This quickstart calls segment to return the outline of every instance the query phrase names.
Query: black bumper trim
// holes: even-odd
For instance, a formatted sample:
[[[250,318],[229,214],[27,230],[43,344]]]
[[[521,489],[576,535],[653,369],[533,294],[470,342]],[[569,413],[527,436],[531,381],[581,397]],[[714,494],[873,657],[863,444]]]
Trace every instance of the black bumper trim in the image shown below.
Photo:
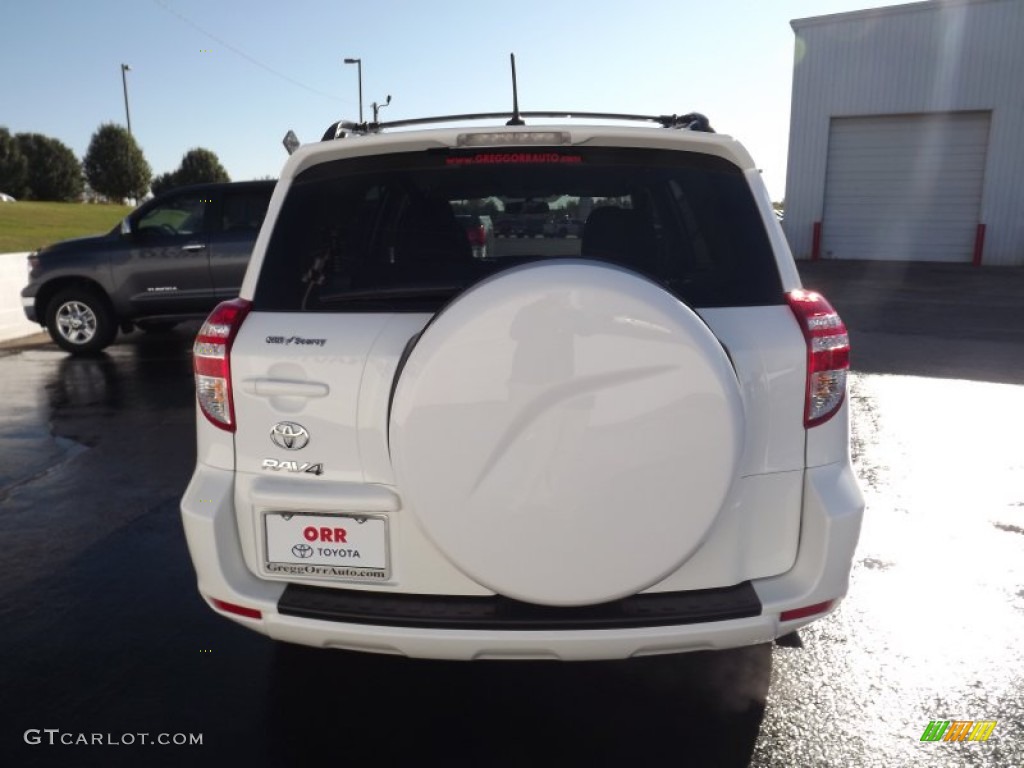
[[[338,589],[289,584],[278,602],[278,611],[284,615],[310,619],[383,626],[444,629],[511,630],[562,630],[619,629],[682,625],[753,617],[761,615],[762,605],[752,585],[747,581],[731,587],[679,592],[641,594],[603,604],[574,607],[553,607],[530,604],[499,596],[448,596],[397,594],[371,591]]]

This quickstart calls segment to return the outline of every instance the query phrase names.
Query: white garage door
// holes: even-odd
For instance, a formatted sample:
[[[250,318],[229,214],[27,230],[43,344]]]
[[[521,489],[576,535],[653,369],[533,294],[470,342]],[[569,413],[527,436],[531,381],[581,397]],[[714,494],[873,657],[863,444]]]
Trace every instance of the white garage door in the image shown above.
[[[822,258],[962,262],[971,261],[978,224],[990,119],[986,112],[831,119],[821,247]]]

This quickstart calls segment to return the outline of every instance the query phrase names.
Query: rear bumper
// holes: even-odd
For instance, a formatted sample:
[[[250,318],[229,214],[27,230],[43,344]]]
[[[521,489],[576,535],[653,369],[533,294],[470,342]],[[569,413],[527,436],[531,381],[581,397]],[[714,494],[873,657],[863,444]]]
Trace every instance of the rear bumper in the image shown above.
[[[595,605],[571,607],[554,607],[529,604],[498,595],[472,596],[397,594],[390,591],[350,590],[289,583],[278,603],[278,611],[284,615],[348,623],[431,629],[483,630],[608,630],[705,623],[759,616],[762,606],[749,581],[735,586],[715,589],[637,594],[618,600]]]
[[[589,623],[561,620],[524,623],[490,622],[486,619],[452,622],[439,615],[411,620],[408,616],[445,602],[446,598],[427,598],[420,607],[412,606],[416,598],[399,598],[405,605],[405,618],[382,616],[381,607],[389,600],[370,591],[362,602],[348,590],[336,600],[322,590],[290,587],[283,582],[259,579],[246,567],[239,542],[233,504],[233,473],[199,465],[181,502],[183,525],[201,593],[210,605],[216,599],[261,612],[258,619],[224,613],[226,617],[273,638],[306,645],[438,659],[539,659],[594,660],[728,648],[765,643],[827,614],[821,613],[794,621],[780,621],[781,612],[844,597],[863,514],[863,500],[848,463],[813,468],[806,472],[799,550],[794,566],[785,574],[735,587],[744,592],[726,611],[677,616],[666,625],[664,615],[638,620]],[[702,590],[705,594],[730,590]]]

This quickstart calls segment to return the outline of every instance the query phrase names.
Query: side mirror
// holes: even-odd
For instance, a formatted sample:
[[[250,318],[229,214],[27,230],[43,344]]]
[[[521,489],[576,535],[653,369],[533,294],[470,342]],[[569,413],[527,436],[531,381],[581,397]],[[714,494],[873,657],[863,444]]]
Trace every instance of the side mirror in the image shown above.
[[[130,222],[129,217],[126,217],[121,220],[120,227],[120,232],[122,236],[127,236],[132,234],[132,231]]]

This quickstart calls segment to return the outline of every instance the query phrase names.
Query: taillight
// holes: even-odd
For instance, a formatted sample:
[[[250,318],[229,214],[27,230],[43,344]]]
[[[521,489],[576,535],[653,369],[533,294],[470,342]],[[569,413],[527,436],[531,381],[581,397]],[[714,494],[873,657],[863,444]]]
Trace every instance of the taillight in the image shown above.
[[[484,245],[486,241],[486,234],[485,227],[482,225],[467,227],[467,235],[469,240],[472,245]]]
[[[202,413],[213,425],[230,432],[235,430],[230,370],[230,353],[231,347],[244,319],[251,307],[251,303],[243,299],[235,299],[220,304],[213,310],[201,328],[194,342],[193,355],[197,399]]]
[[[845,397],[850,346],[846,327],[837,313],[825,298],[816,292],[804,290],[796,290],[787,294],[787,300],[799,323],[807,344],[807,369],[804,426],[808,428],[824,423],[838,411]]]

